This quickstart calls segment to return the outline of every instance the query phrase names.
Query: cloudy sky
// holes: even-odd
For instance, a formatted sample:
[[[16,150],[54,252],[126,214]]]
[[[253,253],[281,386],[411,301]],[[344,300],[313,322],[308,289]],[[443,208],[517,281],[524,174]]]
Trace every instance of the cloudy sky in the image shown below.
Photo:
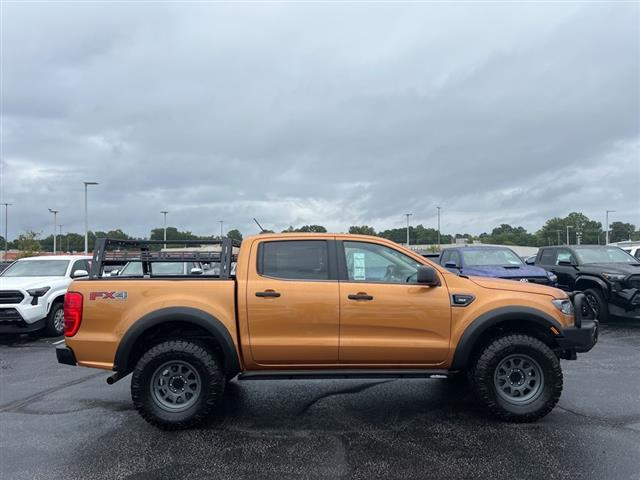
[[[90,227],[96,230],[119,228],[138,236],[163,223],[160,210],[169,209],[169,224],[201,234],[217,233],[220,219],[229,227],[256,234],[253,216],[271,230],[314,223],[342,232],[353,224],[370,224],[379,229],[403,226],[405,211],[414,213],[413,222],[435,227],[437,205],[442,206],[442,231],[479,233],[503,222],[537,230],[546,218],[580,210],[603,223],[605,209],[616,210],[611,219],[640,223],[640,11],[637,3],[535,4],[346,3],[190,4],[11,3],[1,2],[2,201],[11,202],[9,238],[29,228],[49,235],[53,218],[46,208],[59,209],[64,230],[83,231],[83,180],[101,182],[90,190]]]

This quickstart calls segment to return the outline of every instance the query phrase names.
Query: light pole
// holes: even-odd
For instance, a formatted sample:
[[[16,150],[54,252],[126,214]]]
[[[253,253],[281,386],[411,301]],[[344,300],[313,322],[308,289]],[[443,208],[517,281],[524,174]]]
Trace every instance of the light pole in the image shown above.
[[[84,182],[84,193],[85,227],[85,235],[84,250],[84,254],[87,255],[88,253],[88,228],[89,230],[88,223],[88,199],[87,190],[89,185],[98,185],[98,182],[88,181]]]
[[[64,226],[63,224],[59,224],[58,226],[59,230],[60,242],[60,247],[61,251],[64,251],[62,235],[62,227]]]
[[[55,256],[56,252],[56,247],[57,227],[57,214],[60,211],[49,208],[50,209],[48,209],[50,213],[53,213],[54,217],[53,241],[53,253]]]
[[[574,226],[567,225],[566,227],[566,231],[567,245],[570,245],[569,234],[569,230],[570,228],[574,228]]]
[[[223,228],[224,220],[221,220],[219,221],[220,225],[220,239],[224,238],[223,237]]]
[[[168,211],[162,211],[159,213],[162,213],[164,218],[163,219],[163,226],[164,236],[163,234],[164,242],[164,248],[166,249],[167,232],[166,221]]]
[[[440,217],[441,207],[439,206],[437,206],[437,214],[438,218],[437,225],[437,233],[438,247],[438,251],[440,251],[441,247],[440,228]]]
[[[13,205],[13,204],[4,202],[6,203],[4,203],[0,204],[5,207],[4,230],[5,242],[4,255],[3,260],[7,261],[8,243],[8,206]]]
[[[405,213],[407,226],[406,229],[406,242],[407,248],[410,244],[410,226],[409,228],[410,216],[414,215],[411,213]]]
[[[605,227],[606,231],[605,241],[605,245],[608,245],[609,243],[609,213],[613,213],[616,211],[614,210],[606,210],[606,218],[605,223],[606,223]]]

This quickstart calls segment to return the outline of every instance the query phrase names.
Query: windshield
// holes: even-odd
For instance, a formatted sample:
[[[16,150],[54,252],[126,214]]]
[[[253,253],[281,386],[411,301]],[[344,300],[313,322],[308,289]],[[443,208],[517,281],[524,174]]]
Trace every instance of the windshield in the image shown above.
[[[67,260],[28,260],[24,261],[18,261],[5,270],[1,275],[5,277],[22,277],[55,276],[65,276],[69,261]]]
[[[600,263],[618,263],[631,264],[638,263],[638,260],[623,250],[618,247],[574,247],[574,248],[581,264]]]
[[[519,266],[523,264],[522,260],[512,251],[508,249],[468,249],[470,250],[461,249],[464,265],[469,266]]]

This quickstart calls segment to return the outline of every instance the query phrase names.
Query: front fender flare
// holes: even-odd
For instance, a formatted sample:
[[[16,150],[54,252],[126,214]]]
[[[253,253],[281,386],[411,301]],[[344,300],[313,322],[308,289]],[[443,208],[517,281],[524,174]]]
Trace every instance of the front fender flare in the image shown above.
[[[451,369],[454,370],[461,370],[465,368],[477,341],[486,330],[503,322],[515,320],[535,324],[549,330],[553,326],[562,332],[562,326],[553,318],[547,314],[539,310],[528,307],[502,307],[485,313],[476,318],[468,325],[460,339],[456,348],[453,359]]]
[[[240,365],[237,350],[229,331],[222,322],[212,315],[201,310],[189,307],[172,307],[160,309],[147,314],[135,322],[126,332],[120,342],[115,355],[113,370],[127,373],[133,370],[133,365],[129,364],[133,347],[140,336],[152,328],[164,323],[179,321],[196,325],[205,329],[216,339],[223,353],[225,366],[225,373],[228,378],[235,376],[240,370]]]
[[[602,292],[608,299],[610,291],[608,285],[600,278],[596,276],[590,275],[580,275],[576,280],[575,284],[576,286],[576,290],[584,291],[586,288],[580,288],[581,283],[588,282],[594,283],[598,285],[602,290]]]

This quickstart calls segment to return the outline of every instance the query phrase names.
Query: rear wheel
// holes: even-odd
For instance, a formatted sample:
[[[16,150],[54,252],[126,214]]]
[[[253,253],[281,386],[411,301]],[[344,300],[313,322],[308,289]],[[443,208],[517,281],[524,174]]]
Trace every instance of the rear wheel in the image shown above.
[[[62,302],[59,301],[54,303],[51,307],[46,319],[44,333],[48,336],[60,336],[64,334],[64,310]]]
[[[171,430],[185,429],[197,425],[207,418],[215,408],[224,391],[225,381],[224,375],[214,355],[204,346],[184,340],[164,342],[153,347],[144,354],[138,362],[132,376],[131,391],[133,402],[137,410],[146,421],[162,429]]]
[[[584,291],[585,298],[591,308],[594,312],[596,319],[603,323],[608,321],[609,317],[608,305],[606,300],[603,295],[602,291],[596,288],[592,288]]]
[[[475,364],[471,378],[475,394],[487,410],[500,419],[517,422],[530,422],[542,418],[552,410],[560,398],[563,380],[559,359],[550,348],[538,339],[526,335],[512,334],[496,338],[482,350]]]

